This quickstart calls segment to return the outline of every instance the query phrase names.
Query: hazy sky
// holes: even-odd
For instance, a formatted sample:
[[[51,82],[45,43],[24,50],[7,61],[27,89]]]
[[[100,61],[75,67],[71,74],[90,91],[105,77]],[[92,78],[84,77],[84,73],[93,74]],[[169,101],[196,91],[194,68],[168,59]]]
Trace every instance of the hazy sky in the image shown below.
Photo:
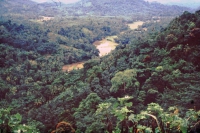
[[[195,8],[193,9],[200,7],[200,0],[144,0],[146,1],[153,2],[154,1],[164,4],[172,4],[173,6],[173,4],[177,5],[184,6],[192,8]]]
[[[31,0],[33,1],[40,2],[38,3],[47,2],[53,2],[51,1],[60,2],[58,1],[65,3],[73,3],[81,0]]]
[[[187,3],[185,2],[190,3],[194,3],[198,2],[199,4],[200,0],[144,0],[147,1],[151,2],[156,1],[160,3],[172,3],[170,2],[177,3]]]
[[[151,2],[156,1],[162,3],[176,2],[181,2],[179,3],[184,2],[190,2],[191,3],[196,2],[200,2],[200,0],[144,0],[147,1]],[[55,1],[60,2],[58,1],[65,3],[70,3],[79,1],[81,0],[32,0],[34,1],[42,3],[42,2],[51,1]]]

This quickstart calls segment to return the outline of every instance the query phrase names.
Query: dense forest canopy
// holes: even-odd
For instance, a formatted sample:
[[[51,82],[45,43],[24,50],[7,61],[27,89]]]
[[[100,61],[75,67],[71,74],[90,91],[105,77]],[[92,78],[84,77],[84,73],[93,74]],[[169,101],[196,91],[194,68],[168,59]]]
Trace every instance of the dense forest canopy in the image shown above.
[[[23,132],[60,133],[64,132],[79,133],[83,132],[88,133],[100,133],[104,132],[113,133],[144,133],[158,132],[167,133],[176,133],[199,132],[200,128],[200,61],[200,10],[193,13],[187,11],[182,12],[188,8],[175,6],[168,6],[157,3],[149,3],[142,0],[109,1],[83,0],[75,4],[65,5],[64,4],[58,5],[54,3],[44,3],[40,4],[27,0],[2,0],[0,3],[0,10],[1,14],[0,21],[0,126],[0,132]],[[104,56],[99,57],[99,51],[94,44],[96,41],[100,42],[103,40],[118,43],[115,50]],[[65,65],[80,62],[84,62],[83,68],[64,72],[61,68]],[[128,25],[141,20],[143,24],[134,30]],[[138,10],[139,6],[144,10]],[[124,8],[126,4],[128,8]]]

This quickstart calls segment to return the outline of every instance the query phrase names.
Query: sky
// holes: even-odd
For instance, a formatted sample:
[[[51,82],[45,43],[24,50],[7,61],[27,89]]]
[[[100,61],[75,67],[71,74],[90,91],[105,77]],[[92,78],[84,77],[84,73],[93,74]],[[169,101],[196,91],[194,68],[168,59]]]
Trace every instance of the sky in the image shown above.
[[[194,3],[198,2],[199,4],[200,0],[144,0],[146,1],[153,2],[154,1],[165,4],[168,3],[173,3],[171,2],[176,3],[187,3],[185,2],[190,3]]]
[[[144,1],[154,2],[154,1],[164,4],[172,4],[174,3],[179,5],[186,6],[195,7],[193,8],[198,7],[200,7],[200,0],[146,0]],[[59,1],[67,4],[77,2],[81,0],[32,0],[40,3],[45,2],[53,2],[51,1],[59,2]]]
[[[200,0],[146,0],[144,1],[155,2],[155,1],[163,4],[165,4],[176,5],[190,7],[191,8],[195,8],[193,9],[200,7]]]
[[[200,0],[164,0],[163,4],[177,5],[182,6],[189,7],[195,9],[199,8],[200,6]],[[156,0],[161,3],[162,0]],[[166,1],[168,2],[165,2]]]
[[[58,1],[65,3],[73,3],[81,0],[31,0],[39,3],[48,2],[54,2],[52,1],[56,2],[60,2]]]

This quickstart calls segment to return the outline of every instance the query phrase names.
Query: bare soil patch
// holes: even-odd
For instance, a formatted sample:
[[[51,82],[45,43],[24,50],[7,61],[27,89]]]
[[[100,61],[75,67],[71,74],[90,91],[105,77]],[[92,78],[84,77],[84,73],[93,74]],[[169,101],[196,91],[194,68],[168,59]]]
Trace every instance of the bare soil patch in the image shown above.
[[[133,30],[139,28],[137,27],[141,25],[145,22],[141,21],[136,21],[138,22],[134,22],[130,24],[127,25]]]
[[[70,65],[64,65],[62,68],[63,73],[64,72],[68,72],[76,69],[82,69],[85,62],[76,62],[78,63],[68,64]]]

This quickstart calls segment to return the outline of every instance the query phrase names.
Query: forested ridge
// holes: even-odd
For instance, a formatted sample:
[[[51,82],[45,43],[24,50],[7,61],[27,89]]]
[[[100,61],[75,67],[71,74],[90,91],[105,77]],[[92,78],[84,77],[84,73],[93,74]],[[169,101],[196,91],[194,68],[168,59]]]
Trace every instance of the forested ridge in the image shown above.
[[[192,10],[186,7],[164,5],[159,3],[154,2],[152,3],[142,0],[108,0],[110,1],[104,0],[99,1],[97,0],[81,0],[81,1],[69,6],[69,7],[68,12],[70,15],[72,13],[76,15],[84,15],[88,14],[88,15],[111,16],[125,16],[129,15],[138,19],[146,19],[150,16],[170,16],[175,14],[178,15],[184,11],[187,10]],[[69,11],[73,11],[71,12],[69,12]]]
[[[179,15],[185,11],[185,10],[189,11],[193,11],[195,10],[189,8],[180,6],[172,5],[166,5],[154,2],[149,2],[142,0],[108,0],[110,1],[102,0],[101,1],[95,0],[82,0],[73,4],[67,4],[67,5],[58,1],[51,1],[43,3],[37,3],[30,0],[8,0],[10,1],[5,0],[1,0],[0,3],[1,3],[0,7],[1,7],[0,11],[2,12],[1,16],[18,17],[16,18],[21,19],[24,17],[31,19],[38,18],[41,16],[55,17],[56,16],[66,17],[83,16],[103,16],[108,17],[106,16],[127,17],[132,17],[136,19],[142,19],[146,20],[150,18],[150,16],[175,16]],[[33,12],[37,11],[37,13]]]
[[[156,23],[146,23],[137,30],[130,30],[126,24],[127,21],[117,18],[91,19],[77,18],[67,19],[71,22],[75,19],[79,20],[80,22],[65,26],[61,25],[50,28],[46,25],[52,25],[57,21],[43,22],[45,25],[20,23],[14,20],[5,20],[1,18],[0,23],[0,106],[0,127],[1,131],[8,132],[19,130],[26,132],[39,132],[44,133],[51,132],[62,132],[65,128],[78,133],[84,132],[89,133],[93,132],[98,133],[105,132],[126,133],[131,132],[136,133],[149,132],[176,133],[199,132],[200,111],[200,87],[200,45],[200,11],[193,13],[185,12],[180,16],[173,19],[167,27],[163,27]],[[118,35],[115,41],[119,43],[116,49],[109,54],[101,58],[98,57],[98,51],[93,44],[94,40],[99,40],[112,35]],[[88,60],[84,65],[84,69],[74,70],[67,72],[62,72],[62,65],[84,60]],[[147,27],[147,31],[142,29]]]

